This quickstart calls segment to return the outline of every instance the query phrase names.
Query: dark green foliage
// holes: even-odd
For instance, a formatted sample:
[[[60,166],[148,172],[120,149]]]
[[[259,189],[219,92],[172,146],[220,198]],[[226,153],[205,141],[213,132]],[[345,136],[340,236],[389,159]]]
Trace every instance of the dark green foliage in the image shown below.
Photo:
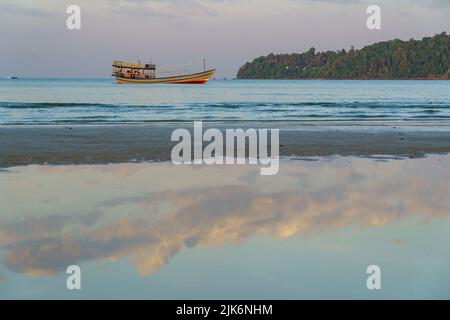
[[[352,48],[348,51],[343,50],[339,51],[316,52],[314,48],[300,54],[270,54],[265,57],[256,58],[253,62],[247,63],[239,69],[237,76],[240,79],[438,79],[447,79],[450,66],[450,36],[444,32],[433,37],[428,37],[418,40],[401,41],[397,39],[367,46],[359,50]]]

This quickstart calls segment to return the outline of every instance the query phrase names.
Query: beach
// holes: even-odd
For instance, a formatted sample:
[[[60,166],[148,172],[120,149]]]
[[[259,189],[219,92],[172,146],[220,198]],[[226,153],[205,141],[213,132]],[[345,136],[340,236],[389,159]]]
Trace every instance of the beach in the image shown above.
[[[242,128],[246,130],[263,128],[280,130],[280,156],[286,158],[298,158],[336,155],[406,157],[421,157],[427,154],[439,154],[450,152],[450,87],[447,81],[328,81],[317,80],[291,81],[276,80],[260,81],[256,80],[212,81],[204,86],[146,86],[116,85],[109,79],[19,79],[14,81],[0,80],[0,167],[34,164],[99,164],[156,161],[170,161],[171,150],[176,143],[171,141],[171,134],[177,127],[192,130],[194,121],[202,121],[204,128],[216,128],[221,130]]]
[[[171,161],[171,151],[176,142],[171,142],[171,133],[178,128],[185,128],[192,131],[193,123],[160,123],[158,124],[135,125],[35,126],[0,126],[0,167],[4,168],[34,164],[52,164],[56,165],[125,163],[132,162],[158,162]],[[280,129],[280,157],[285,158],[302,158],[331,156],[394,157],[422,157],[428,154],[441,154],[450,152],[450,130],[446,127],[437,128],[394,126],[367,126],[363,127],[333,126],[317,126],[299,123],[203,123],[204,128],[219,128],[222,132],[227,128],[238,129],[259,128]]]
[[[19,79],[14,82],[0,82],[0,201],[0,298],[13,299],[132,299],[351,299],[392,299],[447,298],[450,293],[442,283],[448,282],[448,252],[450,155],[450,86],[444,81],[212,81],[205,86],[117,86],[106,80],[78,79]],[[217,129],[223,134],[230,129],[279,129],[279,170],[273,175],[261,175],[262,165],[176,165],[170,156],[177,141],[171,141],[172,132],[185,128],[194,136],[194,122],[202,121],[202,130]],[[83,289],[75,293],[64,287],[68,265],[78,265],[83,273]],[[383,289],[377,292],[366,289],[367,267],[375,264],[383,270]]]

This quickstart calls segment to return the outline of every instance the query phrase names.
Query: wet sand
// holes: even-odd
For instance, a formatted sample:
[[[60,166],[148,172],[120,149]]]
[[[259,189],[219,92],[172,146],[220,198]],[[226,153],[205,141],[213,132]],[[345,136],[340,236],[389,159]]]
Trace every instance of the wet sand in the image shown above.
[[[177,143],[169,141],[173,130],[180,127],[192,130],[193,123],[159,123],[150,125],[104,126],[0,126],[0,168],[32,164],[91,164],[157,161],[169,161],[172,147]],[[448,127],[428,128],[424,127],[380,126],[363,127],[359,126],[319,126],[297,123],[229,123],[223,124],[211,123],[203,125],[204,129],[214,127],[223,130],[227,128],[280,128],[280,157],[298,157],[335,156],[333,155],[370,157],[381,155],[392,157],[421,157],[427,154],[450,153],[450,131]]]
[[[176,166],[170,163],[159,163],[65,166],[27,166],[0,172],[0,275],[4,280],[0,285],[0,299],[74,299],[74,292],[65,288],[67,266],[75,264],[80,266],[86,285],[75,295],[79,299],[374,299],[374,292],[367,289],[365,279],[367,267],[375,262],[382,268],[386,286],[376,294],[378,299],[448,299],[450,295],[449,281],[450,239],[450,155],[437,155],[424,158],[382,162],[356,157],[334,157],[325,161],[283,161],[279,174],[272,176],[261,176],[258,166]]]

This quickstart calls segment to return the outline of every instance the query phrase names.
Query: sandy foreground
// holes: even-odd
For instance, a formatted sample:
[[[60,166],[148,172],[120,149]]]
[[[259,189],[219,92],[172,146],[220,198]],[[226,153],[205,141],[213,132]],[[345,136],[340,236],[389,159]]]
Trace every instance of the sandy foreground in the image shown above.
[[[32,164],[91,164],[157,161],[170,161],[172,148],[177,142],[170,142],[171,133],[178,128],[185,128],[192,131],[193,123],[156,123],[158,124],[120,126],[116,125],[100,126],[0,126],[0,168]],[[427,154],[450,153],[450,130],[446,127],[410,127],[394,125],[373,126],[317,126],[290,122],[288,123],[211,123],[203,125],[204,130],[211,127],[223,130],[227,128],[280,128],[280,156],[302,158],[335,155],[373,157],[379,155],[394,157],[421,157]]]

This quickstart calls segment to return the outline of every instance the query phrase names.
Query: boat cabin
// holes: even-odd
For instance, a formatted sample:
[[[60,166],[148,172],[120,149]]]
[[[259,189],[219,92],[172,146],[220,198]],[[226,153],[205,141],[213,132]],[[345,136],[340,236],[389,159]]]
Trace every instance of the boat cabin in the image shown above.
[[[113,61],[112,68],[113,66],[113,71],[112,76],[124,78],[135,79],[152,79],[156,77],[156,65],[151,63],[141,64],[140,61],[137,63],[133,63],[122,61]]]

